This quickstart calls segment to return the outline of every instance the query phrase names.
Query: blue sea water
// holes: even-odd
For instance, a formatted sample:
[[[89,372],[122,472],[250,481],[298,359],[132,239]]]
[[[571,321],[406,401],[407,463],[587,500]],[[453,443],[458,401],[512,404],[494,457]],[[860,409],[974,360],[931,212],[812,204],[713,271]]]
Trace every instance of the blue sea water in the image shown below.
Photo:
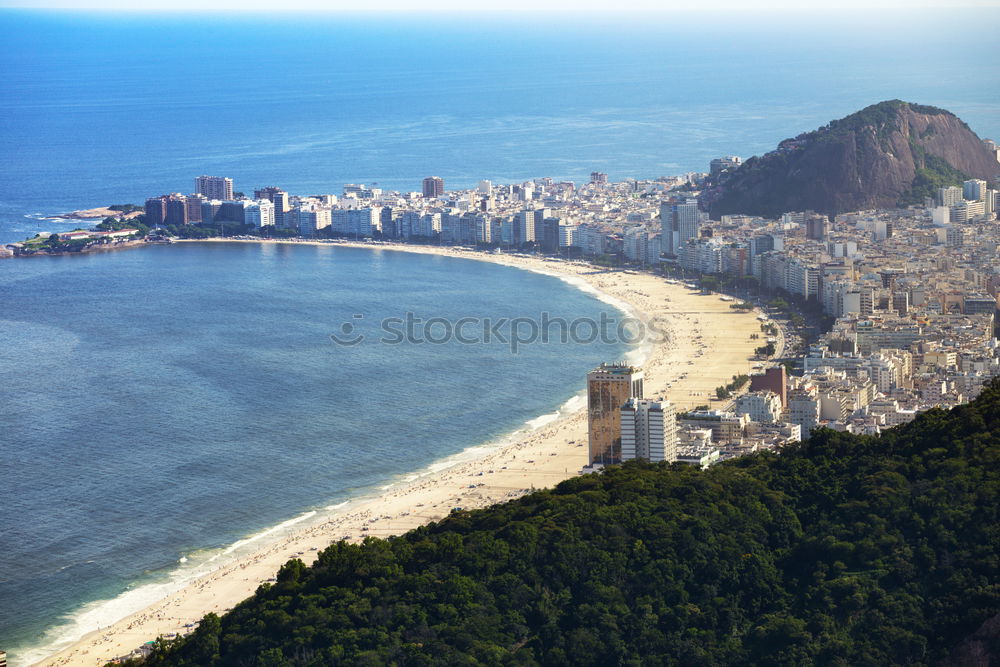
[[[1000,9],[984,8],[941,11],[672,13],[645,15],[490,14],[314,15],[111,14],[0,11],[0,69],[4,74],[0,108],[0,241],[19,240],[41,226],[25,217],[117,202],[140,202],[149,195],[190,190],[197,174],[232,175],[239,191],[275,184],[295,193],[338,193],[345,182],[377,183],[384,188],[417,191],[423,176],[441,175],[448,186],[472,186],[481,178],[510,183],[543,176],[584,182],[593,170],[606,171],[613,180],[704,171],[714,156],[762,154],[780,141],[881,100],[899,98],[951,109],[982,136],[1000,140],[1000,48],[990,30],[969,27],[997,25]]]
[[[62,617],[80,613],[87,602],[176,575],[182,557],[191,571],[228,544],[306,512],[334,505],[484,442],[495,441],[575,397],[585,371],[602,360],[624,357],[624,345],[540,343],[511,352],[509,344],[493,338],[490,344],[431,343],[444,337],[443,325],[415,328],[414,342],[401,344],[381,326],[382,317],[475,318],[562,316],[596,318],[613,308],[557,278],[469,260],[377,250],[309,246],[222,244],[180,244],[96,255],[8,261],[0,273],[6,308],[0,319],[0,371],[3,418],[0,523],[0,626],[7,648],[30,646]],[[348,321],[367,338],[354,346],[336,346],[329,337]]]
[[[579,181],[598,169],[616,180],[705,170],[713,156],[760,154],[784,139],[883,99],[900,98],[950,109],[984,137],[1000,138],[1000,47],[988,29],[1000,16],[996,9],[843,13],[748,12],[635,15],[214,15],[65,13],[0,10],[0,243],[79,225],[44,220],[56,213],[190,189],[197,174],[232,175],[239,191],[275,184],[297,194],[338,193],[345,182],[361,182],[409,192],[432,173],[454,187],[548,176]],[[494,346],[335,349],[327,337],[347,316],[364,313],[364,326],[409,309],[430,314],[532,315],[543,309],[584,316],[608,307],[554,279],[471,262],[331,248],[197,245],[74,257],[0,262],[0,647],[14,650],[15,665],[54,636],[45,632],[86,611],[86,604],[175,574],[183,556],[193,565],[238,539],[507,433],[573,396],[587,367],[622,353],[619,348],[535,346],[515,357]]]

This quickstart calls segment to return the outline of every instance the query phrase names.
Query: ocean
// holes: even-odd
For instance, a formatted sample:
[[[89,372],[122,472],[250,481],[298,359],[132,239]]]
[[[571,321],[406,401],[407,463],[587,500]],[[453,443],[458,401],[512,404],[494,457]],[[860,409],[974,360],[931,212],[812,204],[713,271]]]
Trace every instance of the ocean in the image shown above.
[[[232,176],[239,191],[275,184],[295,194],[338,194],[346,182],[414,192],[425,175],[442,176],[448,188],[549,177],[580,182],[597,170],[616,180],[705,171],[714,156],[760,154],[784,139],[881,100],[897,98],[951,109],[983,137],[1000,138],[1000,47],[986,26],[997,24],[997,9],[868,13],[750,12],[635,15],[560,14],[240,15],[0,11],[2,91],[0,102],[0,243],[80,225],[47,219],[58,213],[191,189],[197,174]],[[328,335],[357,313],[375,336],[379,319],[410,311],[445,317],[468,314],[592,316],[611,307],[556,279],[468,261],[349,249],[205,244],[69,257],[0,261],[0,589],[0,642],[18,666],[80,624],[99,622],[129,595],[156,595],[150,586],[185,577],[241,539],[339,503],[485,443],[495,442],[575,397],[589,366],[626,353],[622,346],[532,346],[518,355],[493,346],[334,346]]]
[[[613,181],[707,170],[710,159],[731,153],[745,157],[772,149],[777,142],[879,101],[896,98],[947,108],[962,117],[981,136],[1000,140],[998,45],[990,31],[969,28],[997,24],[998,9],[940,11],[671,13],[657,15],[543,14],[262,15],[65,13],[0,10],[0,71],[4,72],[4,93],[0,98],[0,177],[0,241],[18,240],[49,225],[33,218],[108,203],[140,203],[148,196],[192,189],[195,175],[233,176],[238,191],[274,184],[296,194],[339,193],[344,183],[377,183],[383,188],[418,192],[423,176],[438,175],[448,187],[469,187],[484,178],[503,183],[546,176],[583,182],[592,170],[607,172]]]
[[[194,575],[238,541],[286,521],[320,511],[432,469],[474,447],[494,446],[564,406],[576,405],[585,372],[602,361],[626,356],[626,345],[540,343],[511,350],[508,338],[473,345],[445,339],[445,324],[422,325],[430,319],[541,317],[542,311],[569,320],[617,313],[611,306],[558,278],[471,260],[376,250],[311,246],[203,243],[153,247],[99,254],[5,261],[0,282],[8,306],[0,321],[3,416],[3,482],[0,506],[0,625],[6,648],[19,651],[72,636],[86,620],[104,625],[121,606],[156,597],[159,586]],[[404,327],[383,319],[406,317],[419,318],[408,340],[396,344]],[[335,345],[331,334],[348,341],[364,336],[356,345]],[[482,340],[475,327],[466,327],[465,338]]]

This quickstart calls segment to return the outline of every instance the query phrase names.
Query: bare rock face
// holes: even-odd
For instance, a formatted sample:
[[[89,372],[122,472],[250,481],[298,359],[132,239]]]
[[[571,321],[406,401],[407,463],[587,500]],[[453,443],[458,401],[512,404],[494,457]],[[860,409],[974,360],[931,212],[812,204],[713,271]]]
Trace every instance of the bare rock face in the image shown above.
[[[1000,165],[978,136],[959,118],[945,110],[894,100],[877,104],[811,132],[781,142],[775,151],[748,160],[736,170],[708,187],[702,196],[702,204],[715,218],[722,214],[741,213],[774,217],[784,212],[810,210],[831,214],[847,211],[893,207],[908,200],[916,202],[939,185],[958,183],[966,177],[995,181],[1000,173]]]

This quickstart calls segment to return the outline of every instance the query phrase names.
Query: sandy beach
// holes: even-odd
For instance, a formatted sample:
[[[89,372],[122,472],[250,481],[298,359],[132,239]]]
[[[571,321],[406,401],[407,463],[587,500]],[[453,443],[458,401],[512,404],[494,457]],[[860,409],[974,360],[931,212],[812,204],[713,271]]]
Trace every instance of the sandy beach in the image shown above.
[[[221,613],[252,594],[261,583],[274,576],[281,564],[295,556],[310,564],[318,550],[339,539],[359,540],[366,536],[388,537],[444,517],[453,507],[478,508],[520,496],[534,489],[549,487],[576,474],[586,463],[587,428],[585,410],[579,409],[481,457],[391,487],[378,497],[358,500],[289,531],[256,541],[257,550],[217,560],[220,566],[140,611],[93,632],[36,665],[101,665],[163,635],[184,634],[207,612]],[[750,372],[753,350],[760,342],[749,337],[760,330],[755,312],[739,313],[717,295],[702,295],[679,284],[668,284],[664,279],[647,274],[603,270],[582,263],[545,261],[541,258],[478,253],[452,248],[338,242],[337,246],[362,247],[375,251],[401,251],[469,258],[580,279],[611,299],[624,303],[636,318],[669,322],[669,342],[653,346],[643,364],[646,398],[666,398],[681,409],[709,403],[716,387],[728,383],[734,374]],[[256,243],[277,243],[289,241],[245,241]]]

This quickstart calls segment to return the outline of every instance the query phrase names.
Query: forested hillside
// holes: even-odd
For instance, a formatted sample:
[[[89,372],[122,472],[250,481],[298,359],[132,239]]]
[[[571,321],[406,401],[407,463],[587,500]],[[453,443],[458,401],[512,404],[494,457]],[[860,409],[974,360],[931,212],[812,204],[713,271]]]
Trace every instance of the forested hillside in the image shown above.
[[[948,412],[935,410],[876,439],[820,430],[807,444],[736,460],[703,471],[683,466],[631,464],[563,482],[556,488],[482,511],[463,512],[390,541],[369,538],[361,545],[337,543],[322,552],[314,568],[293,560],[282,568],[277,580],[222,618],[210,614],[191,637],[157,649],[146,665],[508,665],[931,664],[977,653],[997,661],[996,617],[1000,611],[1000,384],[993,384],[975,402]]]

